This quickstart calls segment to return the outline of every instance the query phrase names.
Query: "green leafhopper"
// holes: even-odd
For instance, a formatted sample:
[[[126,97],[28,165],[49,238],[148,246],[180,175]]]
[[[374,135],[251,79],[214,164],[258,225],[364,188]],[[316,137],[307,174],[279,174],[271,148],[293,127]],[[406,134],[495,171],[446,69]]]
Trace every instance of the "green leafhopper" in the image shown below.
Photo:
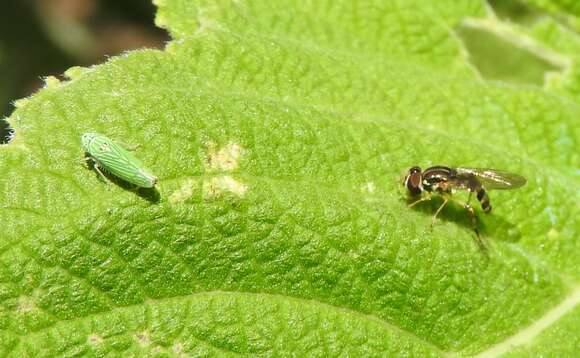
[[[86,133],[81,136],[81,143],[84,150],[88,155],[87,160],[92,160],[95,165],[94,167],[101,176],[104,176],[100,169],[104,170],[109,173],[127,182],[143,188],[152,188],[157,183],[158,178],[150,173],[135,156],[128,151],[105,136],[97,133]]]

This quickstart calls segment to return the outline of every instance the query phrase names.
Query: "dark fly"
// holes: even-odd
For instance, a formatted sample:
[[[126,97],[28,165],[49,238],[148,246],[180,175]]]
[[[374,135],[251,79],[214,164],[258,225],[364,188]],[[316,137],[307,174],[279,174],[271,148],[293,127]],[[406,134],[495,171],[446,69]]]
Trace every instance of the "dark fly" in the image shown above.
[[[472,219],[472,224],[478,239],[479,237],[479,232],[476,225],[476,218],[474,210],[469,203],[474,192],[479,201],[484,212],[489,213],[492,207],[490,201],[487,191],[497,189],[501,190],[514,189],[521,187],[526,183],[526,179],[519,175],[501,170],[478,168],[472,168],[436,166],[430,167],[423,171],[419,167],[415,166],[410,168],[403,184],[408,188],[410,195],[419,198],[408,206],[411,207],[423,201],[431,200],[431,193],[439,194],[443,199],[442,205],[438,208],[433,217],[432,224],[434,224],[437,216],[450,199],[452,193],[456,190],[464,190],[469,192],[467,201],[464,205],[465,209],[469,212]]]

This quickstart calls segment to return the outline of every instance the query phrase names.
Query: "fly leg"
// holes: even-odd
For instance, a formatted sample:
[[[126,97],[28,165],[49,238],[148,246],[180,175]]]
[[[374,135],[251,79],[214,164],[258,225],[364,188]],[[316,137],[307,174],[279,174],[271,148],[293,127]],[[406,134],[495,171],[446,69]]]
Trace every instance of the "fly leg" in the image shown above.
[[[427,195],[418,199],[412,203],[407,206],[410,208],[422,202],[431,200],[432,199],[430,194],[427,194]]]
[[[468,198],[465,204],[464,203],[464,208],[467,210],[470,215],[472,223],[472,227],[475,232],[478,239],[479,241],[480,239],[480,235],[477,226],[477,224],[475,212],[473,208],[469,203],[473,192],[470,189],[468,196]]]
[[[476,239],[478,246],[483,250],[487,249],[480,235],[479,231],[477,227],[477,218],[475,212],[473,208],[469,203],[473,192],[470,189],[468,196],[467,202],[464,204],[464,208],[466,209],[469,214],[471,218],[472,229],[473,229],[476,235]]]
[[[431,229],[434,225],[436,221],[437,216],[449,201],[449,197],[447,196],[443,196],[443,200],[444,200],[440,207],[437,210],[432,218],[431,227]]]

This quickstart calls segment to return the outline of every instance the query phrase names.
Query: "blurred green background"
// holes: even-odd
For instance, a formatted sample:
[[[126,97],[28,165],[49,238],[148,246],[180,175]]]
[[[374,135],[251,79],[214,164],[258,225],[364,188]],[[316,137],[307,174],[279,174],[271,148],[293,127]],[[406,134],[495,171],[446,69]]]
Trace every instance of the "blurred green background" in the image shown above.
[[[13,101],[30,95],[43,86],[42,77],[50,75],[60,77],[64,71],[73,66],[88,66],[104,62],[108,56],[117,55],[125,51],[138,48],[162,48],[169,37],[165,31],[154,26],[155,6],[148,0],[5,0],[1,2],[0,15],[0,118],[6,118],[13,110]],[[10,134],[6,122],[0,119],[0,143],[5,142]]]

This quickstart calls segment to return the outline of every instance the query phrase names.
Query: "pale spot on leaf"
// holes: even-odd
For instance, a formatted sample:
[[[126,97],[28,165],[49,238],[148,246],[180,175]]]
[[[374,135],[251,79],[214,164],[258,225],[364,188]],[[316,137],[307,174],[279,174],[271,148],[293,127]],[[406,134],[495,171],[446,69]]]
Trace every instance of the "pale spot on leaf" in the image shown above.
[[[25,313],[30,312],[36,309],[36,305],[34,300],[30,297],[26,296],[21,296],[18,300],[18,305],[17,310],[22,313]]]
[[[208,171],[232,171],[237,169],[242,152],[242,148],[239,144],[231,143],[219,149],[216,148],[216,144],[210,141],[207,145],[207,150],[206,167]]]
[[[136,334],[135,337],[136,340],[141,347],[147,347],[151,345],[151,340],[148,332],[144,331]]]
[[[104,340],[103,339],[100,335],[93,333],[94,334],[90,334],[87,339],[88,344],[92,346],[97,346],[103,343]]]
[[[44,78],[45,84],[45,88],[55,88],[59,86],[61,82],[60,81],[57,77],[52,76],[48,76]]]
[[[170,195],[169,200],[171,203],[175,203],[182,202],[188,199],[193,195],[194,191],[197,186],[197,181],[188,178],[182,186]]]
[[[29,102],[29,98],[23,98],[14,101],[13,104],[15,108],[22,108]]]
[[[374,193],[374,192],[376,188],[374,182],[368,182],[364,184],[363,183],[362,190],[369,193]]]
[[[64,74],[69,80],[73,80],[80,77],[91,70],[92,69],[78,66],[74,66],[67,69],[64,73]]]
[[[229,192],[234,194],[238,196],[243,196],[247,190],[247,186],[243,183],[236,180],[230,176],[223,176],[221,177],[215,177],[204,183],[204,194],[208,197],[214,197],[219,195],[225,192]]]
[[[180,342],[176,342],[172,347],[172,351],[178,356],[180,357],[184,356],[183,346]]]

